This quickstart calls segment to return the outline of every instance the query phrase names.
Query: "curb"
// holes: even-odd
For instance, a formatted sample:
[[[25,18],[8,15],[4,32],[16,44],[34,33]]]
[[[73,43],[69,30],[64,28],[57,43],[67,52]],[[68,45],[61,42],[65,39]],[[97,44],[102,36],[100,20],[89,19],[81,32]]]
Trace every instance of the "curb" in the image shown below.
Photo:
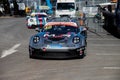
[[[22,16],[16,15],[14,16],[0,16],[0,18],[19,18],[24,17],[26,16]]]
[[[0,18],[15,18],[12,16],[0,16]]]

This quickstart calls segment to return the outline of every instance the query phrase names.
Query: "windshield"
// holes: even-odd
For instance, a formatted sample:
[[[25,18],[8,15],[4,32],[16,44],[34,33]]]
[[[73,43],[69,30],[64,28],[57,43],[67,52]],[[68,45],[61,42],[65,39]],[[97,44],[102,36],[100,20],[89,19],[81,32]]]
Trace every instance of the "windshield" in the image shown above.
[[[35,15],[35,17],[41,18],[42,17],[48,17],[46,15],[40,14],[39,15]]]
[[[67,34],[69,32],[73,32],[78,33],[79,29],[77,27],[69,26],[58,25],[54,25],[52,26],[47,26],[44,28],[44,32],[48,32],[50,34],[57,34],[55,35],[63,34]]]
[[[40,14],[42,15],[38,15],[38,17],[46,17],[48,16],[44,15]]]
[[[49,10],[41,10],[39,11],[47,13]]]
[[[73,3],[58,3],[57,5],[57,9],[60,10],[67,10],[65,9],[69,10],[67,9],[71,10],[75,9],[75,4]]]

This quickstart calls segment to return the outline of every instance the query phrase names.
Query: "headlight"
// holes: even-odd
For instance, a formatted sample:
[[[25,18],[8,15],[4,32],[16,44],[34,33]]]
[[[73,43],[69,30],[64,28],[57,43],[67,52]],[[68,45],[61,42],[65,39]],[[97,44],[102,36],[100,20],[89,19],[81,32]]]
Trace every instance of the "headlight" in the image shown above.
[[[33,22],[33,19],[30,19],[30,22]]]
[[[34,44],[35,43],[38,43],[40,41],[40,37],[39,36],[35,36],[33,39]]]
[[[73,43],[74,43],[76,44],[80,42],[80,38],[77,36],[73,38]]]

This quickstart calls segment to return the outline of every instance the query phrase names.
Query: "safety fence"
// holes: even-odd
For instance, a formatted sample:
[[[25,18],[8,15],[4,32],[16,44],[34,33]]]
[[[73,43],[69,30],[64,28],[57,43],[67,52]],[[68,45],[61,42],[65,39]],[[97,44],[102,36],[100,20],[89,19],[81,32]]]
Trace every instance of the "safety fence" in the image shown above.
[[[81,11],[83,7],[88,6],[94,6],[101,3],[106,3],[112,1],[110,0],[76,0],[76,2],[77,8],[78,6]]]

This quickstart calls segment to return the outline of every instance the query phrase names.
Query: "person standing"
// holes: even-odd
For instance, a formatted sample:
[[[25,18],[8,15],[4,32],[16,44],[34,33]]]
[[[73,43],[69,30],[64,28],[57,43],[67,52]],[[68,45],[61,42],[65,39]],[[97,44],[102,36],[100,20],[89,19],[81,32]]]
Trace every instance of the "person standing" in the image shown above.
[[[14,15],[18,15],[19,13],[19,7],[16,1],[16,0],[13,1],[14,11]]]

